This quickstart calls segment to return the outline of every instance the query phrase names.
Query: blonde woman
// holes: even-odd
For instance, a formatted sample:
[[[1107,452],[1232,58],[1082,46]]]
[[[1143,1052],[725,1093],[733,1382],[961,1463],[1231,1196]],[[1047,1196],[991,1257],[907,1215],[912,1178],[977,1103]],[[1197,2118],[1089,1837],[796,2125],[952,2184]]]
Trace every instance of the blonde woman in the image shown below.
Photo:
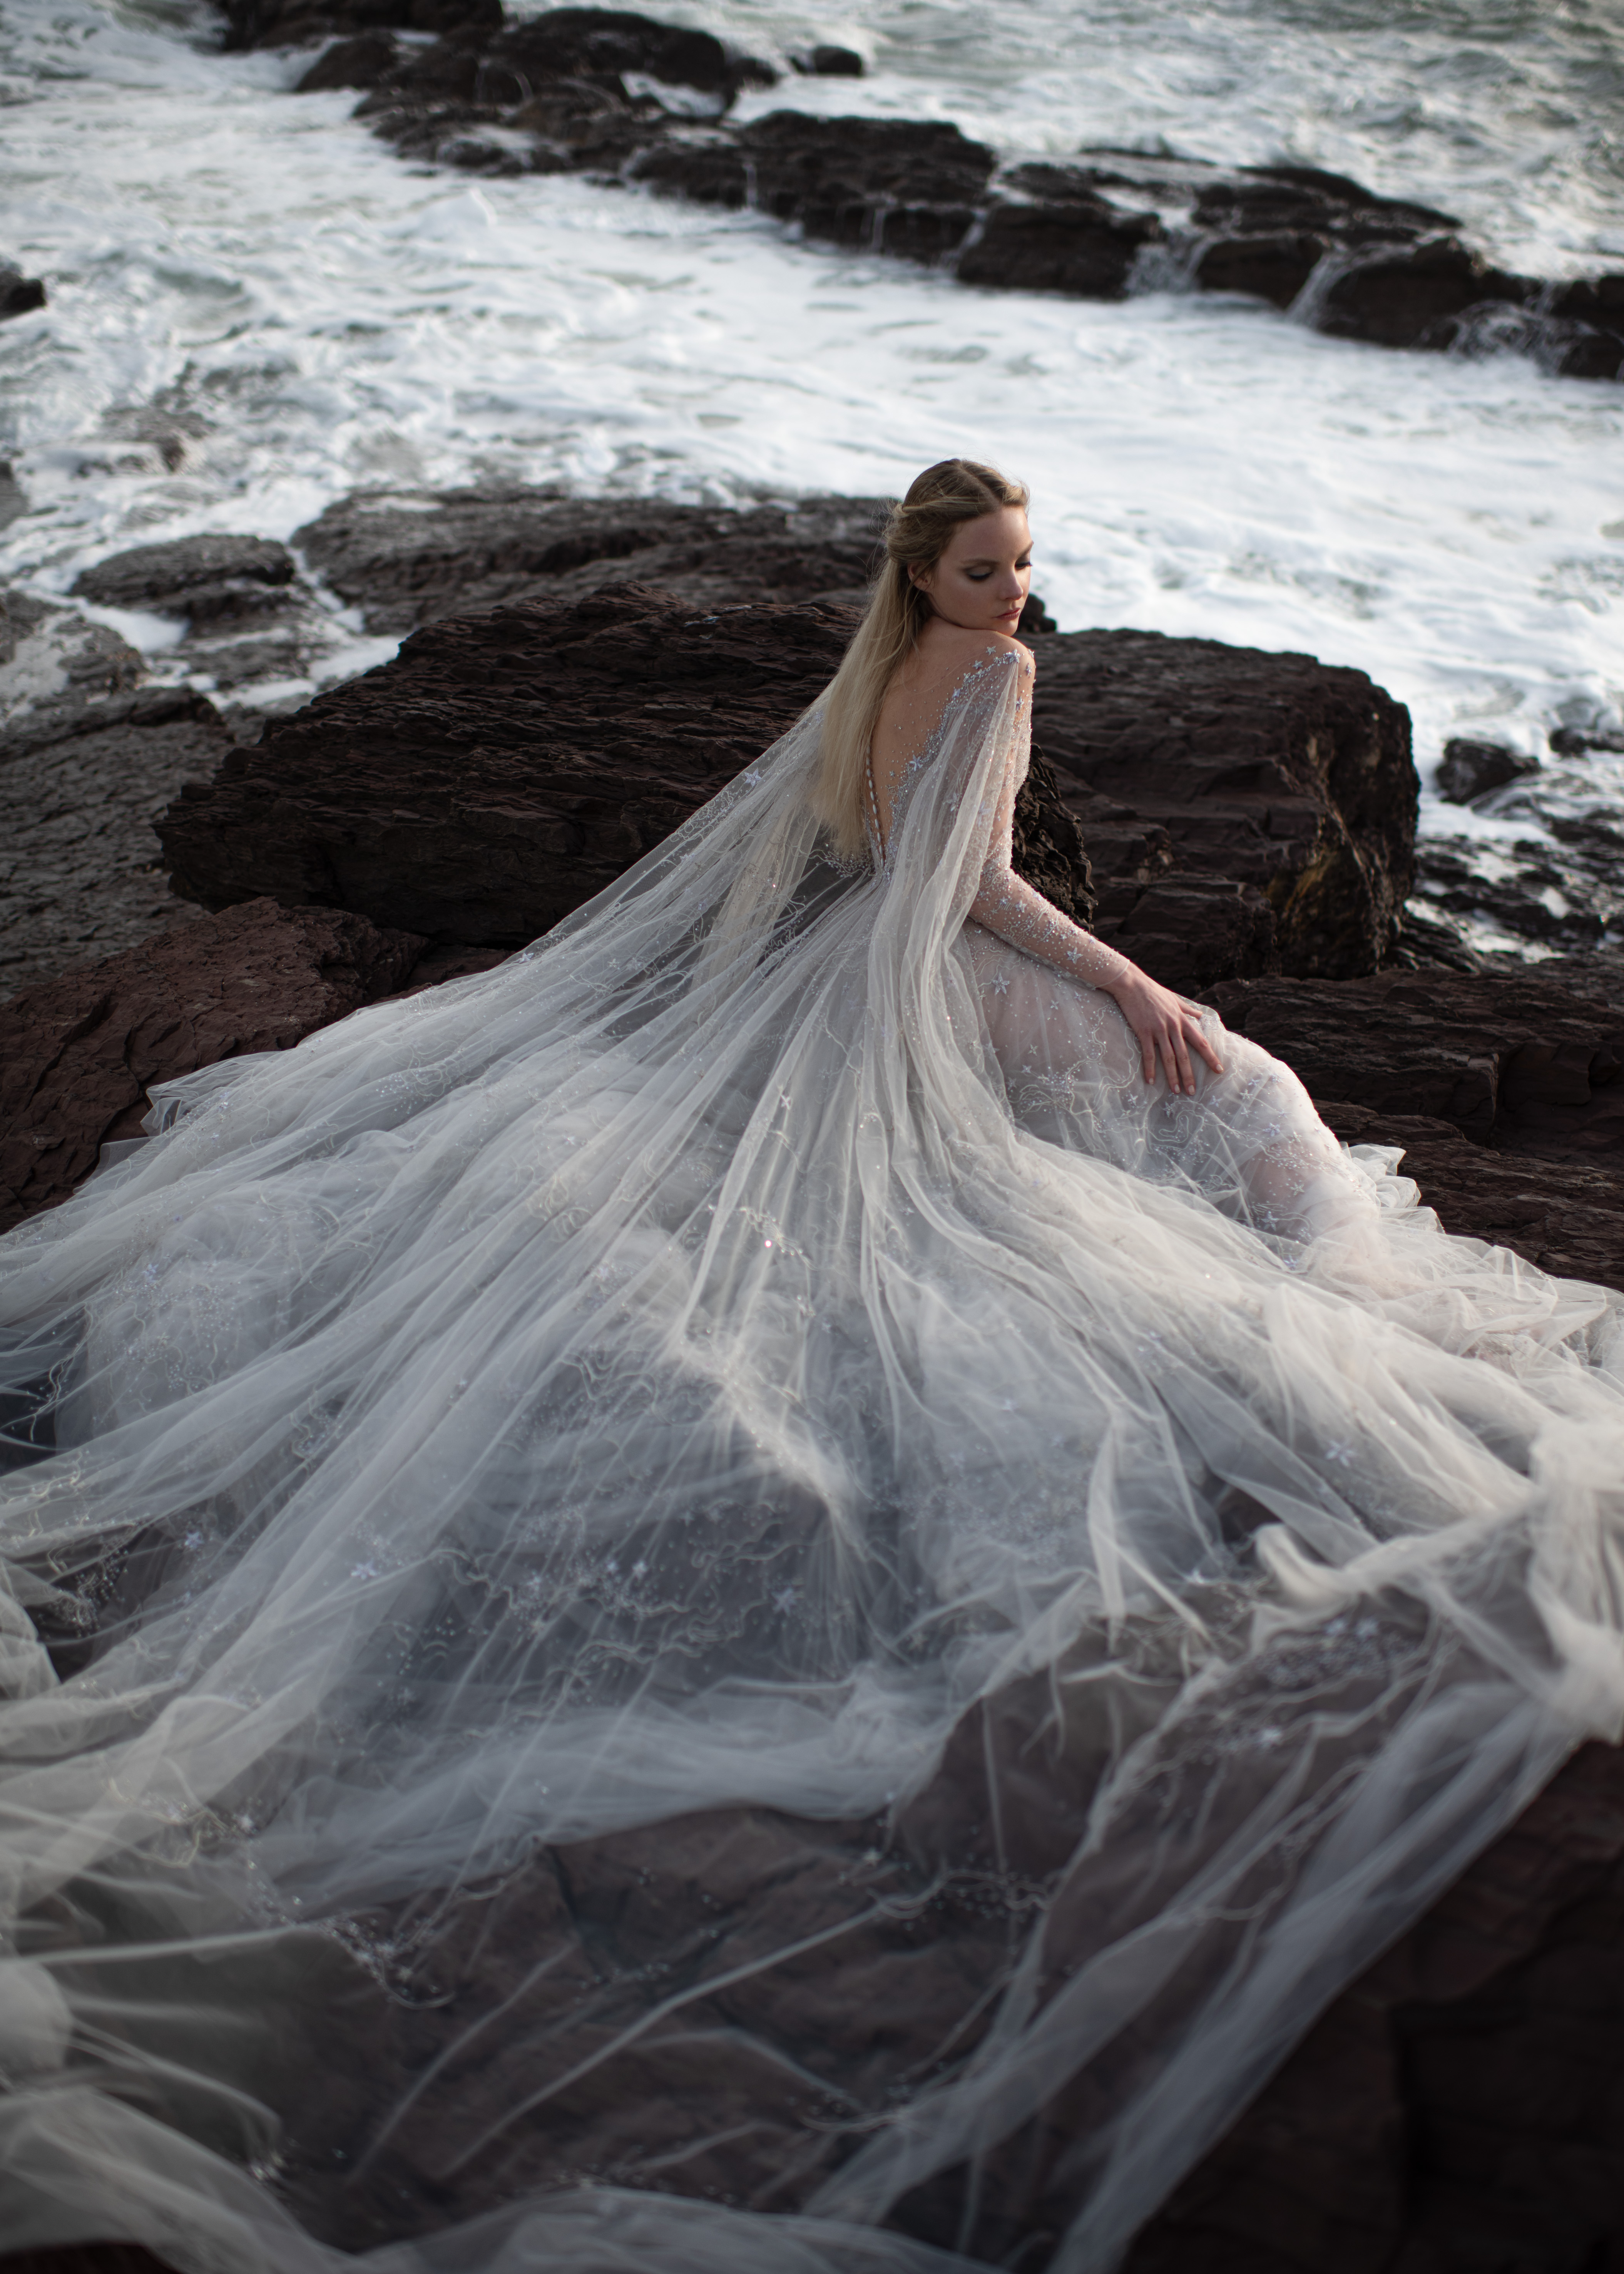
[[[1442,1233],[1384,1155],[1345,1156],[1286,1070],[1059,916],[1011,870],[1011,809],[1026,759],[1032,661],[1013,635],[1028,577],[1025,491],[957,459],[922,474],[893,515],[871,610],[828,694],[757,764],[600,899],[505,966],[164,1088],[147,1146],[0,1246],[0,1346],[11,1467],[0,1479],[0,2231],[13,2248],[121,2237],[189,2266],[335,2274],[365,2247],[390,2274],[589,2274],[605,2265],[915,2274],[1005,2263],[1026,2226],[1067,2274],[1101,2274],[1328,1999],[1507,1822],[1583,1735],[1620,1730],[1624,1434],[1618,1299]],[[995,1873],[1004,1803],[1055,1789],[1054,1868],[1002,1887],[1007,1934],[933,1973],[934,2050],[892,2059],[868,1976],[814,2044],[795,2034],[801,1985],[862,1930],[915,1954],[939,1914],[893,1900],[881,1833],[835,1902],[749,1870],[741,1807],[843,1821],[905,1815],[968,1710],[1013,1686],[1036,1721],[992,1779]],[[570,1923],[573,1842],[670,1819],[732,1941],[693,1937],[627,1880],[636,1965],[588,1962],[598,1914]],[[912,2209],[937,2179],[964,2208],[952,2249],[910,2240]],[[78,1671],[55,1668],[35,1630],[78,1634]],[[349,2014],[401,2014],[352,2048]]]

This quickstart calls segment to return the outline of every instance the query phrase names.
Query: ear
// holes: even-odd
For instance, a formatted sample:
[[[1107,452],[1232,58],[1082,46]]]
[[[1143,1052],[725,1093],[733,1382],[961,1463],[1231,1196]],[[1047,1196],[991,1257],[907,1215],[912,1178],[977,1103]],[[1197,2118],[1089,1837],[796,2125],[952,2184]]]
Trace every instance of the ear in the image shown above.
[[[918,591],[928,594],[933,579],[933,571],[929,569],[921,570],[916,564],[908,563],[906,572],[910,581]]]

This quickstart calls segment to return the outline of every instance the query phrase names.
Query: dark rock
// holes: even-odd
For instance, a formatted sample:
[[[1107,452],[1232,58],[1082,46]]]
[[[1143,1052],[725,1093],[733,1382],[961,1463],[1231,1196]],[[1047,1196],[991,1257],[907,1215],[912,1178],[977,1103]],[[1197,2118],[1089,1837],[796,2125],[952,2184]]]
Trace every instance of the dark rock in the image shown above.
[[[1195,279],[1203,290],[1236,292],[1264,299],[1282,309],[1290,306],[1301,293],[1327,248],[1323,239],[1305,234],[1280,232],[1221,237],[1201,252],[1195,269]]]
[[[1098,931],[1169,984],[1205,987],[1221,974],[1282,970],[1342,978],[1374,969],[1392,949],[1410,880],[1418,784],[1410,758],[1408,713],[1362,674],[1313,660],[1132,631],[1062,634],[1042,642],[1034,697],[1034,733],[1054,765],[1090,855],[1101,898]]]
[[[335,36],[354,37],[388,29],[480,38],[499,31],[504,21],[501,0],[215,0],[228,19],[224,45],[229,50],[307,44]]]
[[[1549,835],[1488,847],[1470,838],[1425,837],[1417,847],[1415,908],[1463,924],[1487,925],[1503,945],[1520,943],[1574,952],[1598,945],[1624,914],[1624,837],[1615,826],[1609,807],[1583,817],[1546,809],[1523,785],[1509,784],[1497,809],[1501,817],[1525,810]]]
[[[153,823],[189,779],[207,778],[232,746],[223,723],[207,698],[186,689],[150,690],[56,719],[64,731],[17,746],[0,741],[0,788],[8,811],[5,838],[0,848],[0,998],[137,943],[197,915],[195,906],[175,897],[169,887]]]
[[[28,511],[28,500],[17,478],[15,471],[10,462],[0,460],[0,530]]]
[[[160,826],[178,891],[216,907],[269,892],[286,903],[344,906],[432,937],[486,945],[520,945],[590,898],[674,827],[787,726],[833,674],[853,625],[853,613],[818,607],[741,606],[696,619],[692,604],[638,586],[610,586],[574,605],[531,603],[432,626],[409,640],[396,660],[270,726],[258,748],[229,757],[213,783],[184,791]]]
[[[1624,2244],[1613,2115],[1624,2085],[1620,2017],[1624,2009],[1624,1754],[1611,1745],[1583,1746],[1520,1818],[1384,1956],[1338,1999],[1248,2110],[1138,2237],[1124,2271],[1130,2274],[1563,2274],[1613,2265]]]
[[[1319,328],[1330,334],[1398,347],[1450,344],[1449,321],[1487,302],[1521,303],[1530,290],[1527,281],[1492,267],[1454,237],[1443,237],[1413,247],[1375,254],[1356,263],[1327,284],[1318,314]]]
[[[819,44],[791,51],[789,58],[793,69],[803,75],[860,78],[866,72],[863,58],[856,51],[836,45]]]
[[[1000,177],[1000,188],[1018,192],[1026,202],[1000,198],[981,219],[956,263],[959,281],[971,285],[1066,293],[1094,298],[1122,297],[1140,248],[1165,236],[1154,215],[1124,214],[1094,190],[1079,169],[1033,162]]]
[[[1447,742],[1437,775],[1437,785],[1442,795],[1454,803],[1467,804],[1513,781],[1539,772],[1539,759],[1499,743],[1457,737]]]
[[[264,899],[220,915],[202,917],[92,966],[29,989],[0,1008],[0,1231],[69,1194],[94,1166],[102,1144],[137,1133],[150,1086],[251,1051],[289,1048],[314,1029],[396,990],[410,974],[423,943],[403,933],[380,930],[360,916],[334,909],[288,908]]]
[[[1548,737],[1550,749],[1560,756],[1581,757],[1590,751],[1624,754],[1624,730],[1594,727],[1561,727],[1553,731]]]
[[[703,607],[742,600],[861,599],[873,571],[884,504],[879,500],[809,497],[792,505],[735,510],[671,505],[657,500],[582,500],[548,490],[492,488],[437,493],[365,493],[340,501],[296,534],[295,541],[335,593],[364,610],[372,632],[399,633],[447,615],[530,598],[577,598],[610,580],[651,584]]]
[[[1399,1146],[1403,1151],[1402,1174],[1417,1180],[1426,1205],[1435,1210],[1447,1231],[1509,1248],[1548,1272],[1624,1290],[1624,1162],[1602,1152],[1583,1161],[1497,1150],[1471,1141],[1449,1122],[1401,1115],[1384,1115],[1364,1106],[1330,1100],[1321,1108],[1327,1123],[1345,1143]]]
[[[76,612],[13,591],[0,591],[0,764],[24,751],[117,719],[128,714],[129,694],[144,669],[138,651],[110,629],[92,623]]]
[[[810,237],[930,260],[957,247],[968,232],[995,163],[993,153],[945,122],[918,123],[863,118],[829,118],[781,110],[739,130],[670,138],[635,162],[635,178],[701,201],[737,207],[748,204],[783,221],[798,222]]]
[[[71,587],[73,595],[102,606],[169,613],[221,612],[225,604],[202,597],[248,588],[260,593],[292,584],[296,563],[285,545],[248,535],[211,534],[131,548],[83,571]]]
[[[996,1988],[1044,1900],[1056,1901],[1094,1788],[1099,1738],[1077,1709],[1094,1686],[1035,1681],[996,1694],[966,1716],[936,1777],[896,1826],[805,1823],[758,1809],[727,1810],[540,1852],[504,1877],[289,1939],[286,1982],[243,1974],[244,2008],[278,2007],[259,2087],[283,2122],[279,2189],[297,2215],[330,2244],[357,2251],[538,2189],[607,2180],[785,2210],[795,2208],[898,2097],[974,2052]],[[1624,2241],[1610,2126],[1624,2076],[1618,2016],[1624,2008],[1624,1753],[1590,1743],[1400,1940],[1337,1998],[1281,2070],[1135,2240],[1125,2274],[1462,2274],[1489,2267],[1545,2274],[1607,2267]],[[1054,2182],[1064,2156],[1063,2092],[1012,2155],[995,2150],[981,2161],[974,2231],[945,2238],[994,2262],[1041,2270],[1071,2204]],[[160,2262],[127,2245],[90,2245],[4,2259],[4,2274],[161,2274]],[[924,2233],[961,2191],[950,2172],[894,2222]],[[400,2133],[379,2138],[378,2119],[406,2074],[418,2081]],[[566,2084],[537,2105],[542,2066]],[[673,1978],[683,1985],[680,2009],[658,2012]]]
[[[369,89],[395,65],[401,52],[395,39],[387,31],[372,31],[336,41],[327,48],[298,81],[294,91],[300,94],[343,89]]]
[[[0,320],[29,312],[45,305],[47,301],[46,289],[42,281],[26,277],[10,263],[0,260]]]
[[[211,785],[185,788],[160,826],[177,890],[215,907],[267,891],[286,900],[346,906],[438,938],[518,945],[605,885],[788,725],[832,674],[856,617],[852,609],[734,605],[701,617],[669,594],[627,585],[602,589],[571,607],[532,603],[447,622],[409,641],[397,660],[269,727],[258,749],[231,754]],[[1045,889],[1082,911],[1091,891],[1070,832],[1080,826],[1100,894],[1098,930],[1174,983],[1201,984],[1238,971],[1370,969],[1389,932],[1405,885],[1415,794],[1404,713],[1359,674],[1200,644],[1126,634],[1044,635],[1035,725],[1058,787],[1037,771],[1025,797],[1053,809],[1023,825]]]
[[[1481,1147],[1589,1163],[1609,1155],[1624,1167],[1624,990],[1581,965],[1547,975],[1547,966],[1499,957],[1500,969],[1472,975],[1398,970],[1340,984],[1266,977],[1220,984],[1209,995],[1230,1028],[1251,1036],[1295,1068],[1318,1104],[1360,1106],[1385,1119],[1417,1117],[1448,1124]]]

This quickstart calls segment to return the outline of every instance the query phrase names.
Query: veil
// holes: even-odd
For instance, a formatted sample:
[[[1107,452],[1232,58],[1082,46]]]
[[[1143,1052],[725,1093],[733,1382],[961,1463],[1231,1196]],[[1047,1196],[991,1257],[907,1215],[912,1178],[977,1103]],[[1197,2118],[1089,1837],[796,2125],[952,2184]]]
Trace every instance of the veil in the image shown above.
[[[1196,1191],[1032,1134],[1011,1108],[964,937],[1020,724],[1013,674],[988,664],[957,688],[894,820],[886,875],[839,868],[809,809],[817,709],[605,893],[494,972],[358,1013],[286,1052],[226,1063],[154,1092],[149,1141],[0,1245],[0,2223],[13,2248],[115,2237],[145,2243],[191,2274],[509,2274],[625,2266],[910,2274],[987,2263],[979,2203],[1024,2156],[1059,2269],[1100,2274],[1329,1999],[1520,1809],[1585,1733],[1619,1734],[1623,1408],[1616,1299],[1439,1231],[1387,1156],[1366,1157],[1383,1269],[1227,1216]],[[707,1946],[652,1914],[634,1975],[575,1966],[545,1856],[718,1810],[905,1834],[966,1714],[1024,1683],[1037,1698],[1026,1763],[1064,1759],[1054,1864],[1034,1875],[992,1837],[1006,1909],[929,2060],[885,2073],[789,2044],[769,1998],[741,2007]],[[716,2123],[564,2170],[537,2146],[560,2110],[731,2060],[808,2112],[790,2157],[741,2101],[726,2190],[713,2179]],[[816,1969],[823,1944],[787,1894],[756,1921],[752,1982]],[[500,1913],[525,1962],[484,1992],[447,1986]],[[511,2078],[511,2106],[453,2154],[463,2075]],[[628,2072],[626,2049],[658,2041],[699,2068]],[[847,1916],[898,1915],[853,1881]],[[951,2181],[945,2226],[909,2209]]]

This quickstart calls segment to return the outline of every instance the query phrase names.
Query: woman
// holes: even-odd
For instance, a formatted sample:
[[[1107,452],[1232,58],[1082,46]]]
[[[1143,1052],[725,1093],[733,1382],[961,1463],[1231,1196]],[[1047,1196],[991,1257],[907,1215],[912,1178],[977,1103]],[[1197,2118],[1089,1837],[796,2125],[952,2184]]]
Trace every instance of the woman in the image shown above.
[[[1062,2267],[1103,2270],[1318,2010],[1515,1813],[1583,1735],[1620,1723],[1618,1302],[1440,1231],[1383,1155],[1342,1155],[1287,1071],[1057,916],[1009,867],[1033,666],[1012,636],[1028,578],[1024,492],[957,460],[922,475],[893,517],[873,606],[831,689],[769,754],[598,901],[493,974],[360,1013],[286,1054],[213,1068],[156,1097],[153,1141],[0,1247],[0,1326],[19,1421],[0,1506],[8,1597],[0,1864],[11,1954],[0,1967],[0,2228],[15,2245],[117,2234],[225,2268],[424,2270],[964,2268],[1002,2255],[1022,2217],[1006,2154],[1058,2106],[1041,2184]],[[824,2043],[793,2053],[773,2014],[831,1945],[797,1896],[770,1899],[738,1967],[650,1917],[633,1974],[591,1969],[535,1895],[529,1859],[597,1836],[748,1803],[828,1823],[907,1811],[974,1702],[1035,1693],[1071,1797],[1053,1867],[1008,1894],[1008,1924],[932,2059],[874,2085]],[[747,2077],[725,2127],[626,2053],[693,2044]],[[548,2162],[550,2133],[632,2090],[640,2120],[613,2165]],[[535,1954],[485,1991],[463,1962],[475,1911]],[[907,2239],[921,2191],[945,2176],[965,2206],[954,2252]],[[60,1682],[34,1631],[79,1616],[90,1645]],[[1003,2242],[986,2240],[975,2209],[1001,2168]],[[350,2044],[369,1996],[400,2024]]]

